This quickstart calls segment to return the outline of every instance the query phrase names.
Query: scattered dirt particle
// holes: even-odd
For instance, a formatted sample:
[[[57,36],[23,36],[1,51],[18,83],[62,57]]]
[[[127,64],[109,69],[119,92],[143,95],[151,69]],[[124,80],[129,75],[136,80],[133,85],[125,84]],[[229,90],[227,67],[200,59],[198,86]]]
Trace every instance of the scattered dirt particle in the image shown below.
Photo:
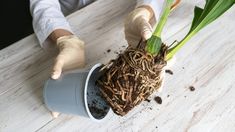
[[[115,54],[120,54],[116,51],[114,51]]]
[[[183,66],[182,69],[185,69]]]
[[[152,110],[151,106],[149,109]]]
[[[123,48],[127,46],[123,45],[122,48],[123,46]]]
[[[162,104],[162,100],[161,97],[158,96],[153,99],[159,104]]]
[[[172,71],[168,69],[166,70],[165,71],[165,72],[171,75],[173,75],[173,71]]]
[[[158,128],[158,126],[155,127]]]
[[[188,96],[183,96],[186,98]]]
[[[170,95],[167,95],[167,97],[170,97]]]
[[[146,99],[145,100],[145,101],[150,102],[152,100]]]
[[[189,87],[190,91],[195,91],[195,87],[193,86],[191,86]]]
[[[111,49],[109,49],[108,48],[107,53],[111,52]]]

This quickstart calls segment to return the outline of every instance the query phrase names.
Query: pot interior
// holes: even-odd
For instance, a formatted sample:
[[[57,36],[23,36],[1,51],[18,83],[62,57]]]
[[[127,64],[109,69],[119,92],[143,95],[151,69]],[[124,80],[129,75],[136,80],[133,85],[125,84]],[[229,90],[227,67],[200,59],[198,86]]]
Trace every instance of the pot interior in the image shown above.
[[[101,93],[98,86],[96,85],[96,81],[102,73],[100,72],[99,71],[101,67],[97,67],[91,74],[90,77],[88,74],[89,82],[88,80],[87,91],[87,101],[89,110],[88,113],[90,113],[94,118],[99,120],[104,118],[106,116],[110,109],[110,107],[106,102],[101,96]]]

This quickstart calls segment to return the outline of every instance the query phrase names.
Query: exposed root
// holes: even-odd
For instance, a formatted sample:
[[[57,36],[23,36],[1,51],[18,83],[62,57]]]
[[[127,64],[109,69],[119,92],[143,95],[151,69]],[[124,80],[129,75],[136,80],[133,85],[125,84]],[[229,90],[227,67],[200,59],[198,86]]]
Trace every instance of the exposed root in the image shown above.
[[[126,114],[133,108],[140,103],[145,100],[156,90],[161,86],[162,82],[162,78],[161,76],[163,67],[166,65],[165,56],[166,56],[167,46],[163,44],[160,53],[156,56],[152,56],[151,54],[147,53],[142,49],[137,49],[129,48],[115,60],[113,60],[102,68],[105,72],[97,81],[102,93],[102,95],[109,104],[115,113],[122,116]]]

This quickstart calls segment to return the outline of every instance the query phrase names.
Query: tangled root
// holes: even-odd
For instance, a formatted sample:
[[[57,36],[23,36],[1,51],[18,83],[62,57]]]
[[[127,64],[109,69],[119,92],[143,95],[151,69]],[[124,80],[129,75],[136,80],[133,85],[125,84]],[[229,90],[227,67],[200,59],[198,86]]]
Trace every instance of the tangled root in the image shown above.
[[[166,56],[167,46],[163,44],[161,48],[160,52],[157,56],[153,56],[142,49],[127,48],[125,52],[119,56],[116,60],[112,60],[109,64],[105,65],[102,69],[104,73],[97,81],[101,91],[103,97],[108,103],[111,107],[113,111],[117,114],[122,116],[126,114],[133,108],[149,97],[152,93],[160,87],[162,83],[162,75],[161,77],[163,67],[166,65],[165,56]]]

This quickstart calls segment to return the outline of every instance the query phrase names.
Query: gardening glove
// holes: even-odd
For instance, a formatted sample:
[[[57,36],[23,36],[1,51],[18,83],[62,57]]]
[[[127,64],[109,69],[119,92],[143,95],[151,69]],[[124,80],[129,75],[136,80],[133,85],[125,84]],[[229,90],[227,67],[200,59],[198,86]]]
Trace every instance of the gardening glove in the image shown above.
[[[158,10],[153,11],[151,7],[147,6],[139,6],[139,7],[133,10],[126,18],[124,23],[124,27],[125,37],[127,41],[129,46],[136,47],[142,38],[143,40],[147,40],[151,37],[153,30],[152,28],[155,24],[158,19],[160,12],[157,12]],[[173,11],[179,4],[181,0],[175,0],[175,2],[171,7],[171,11]],[[158,6],[153,6],[161,11],[162,6],[161,3],[163,4],[162,1],[159,1]]]
[[[151,25],[149,22],[150,20],[153,16],[153,11],[150,10],[145,7],[139,7],[135,9],[126,17],[124,24],[124,28],[125,38],[127,41],[129,46],[134,47],[136,47],[142,37],[145,40],[149,39],[151,37],[152,33],[153,30]]]
[[[58,79],[60,76],[62,72],[62,70],[70,70],[82,67],[84,67],[85,63],[85,57],[84,46],[84,42],[77,37],[73,35],[68,35],[70,36],[64,36],[57,39],[57,43],[56,44],[59,49],[59,53],[55,60],[55,65],[54,63],[53,70],[51,76],[52,79]]]

